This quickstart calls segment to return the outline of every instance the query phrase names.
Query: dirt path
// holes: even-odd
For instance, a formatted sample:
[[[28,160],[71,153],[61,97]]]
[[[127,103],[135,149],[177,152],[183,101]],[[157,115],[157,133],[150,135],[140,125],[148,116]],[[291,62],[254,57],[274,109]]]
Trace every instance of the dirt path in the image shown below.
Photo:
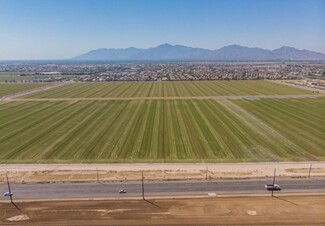
[[[68,83],[54,83],[56,84],[52,84],[45,86],[44,86],[34,89],[21,92],[12,94],[11,95],[3,96],[0,98],[0,102],[2,100],[8,101],[18,97],[24,96],[30,94],[38,92],[55,88],[62,86]]]
[[[16,203],[17,207],[21,209],[21,212],[9,203],[0,203],[0,224],[3,225],[68,225],[325,225],[325,220],[324,216],[325,208],[325,196],[279,196],[274,197],[244,197],[191,199],[164,199],[142,200],[103,200],[75,201],[71,200],[65,201],[42,201]]]
[[[308,177],[310,166],[312,164],[311,176],[319,177],[320,176],[325,176],[325,162],[284,162],[282,163],[271,162],[269,163],[220,163],[216,164],[212,163],[178,163],[134,164],[0,164],[0,182],[5,182],[5,176],[7,172],[12,182],[38,182],[61,181],[97,181],[97,172],[100,180],[140,180],[142,171],[144,171],[146,179],[159,180],[184,179],[203,179],[207,177],[215,179],[220,178],[257,178],[272,177],[276,167],[277,171],[277,176],[282,177]]]

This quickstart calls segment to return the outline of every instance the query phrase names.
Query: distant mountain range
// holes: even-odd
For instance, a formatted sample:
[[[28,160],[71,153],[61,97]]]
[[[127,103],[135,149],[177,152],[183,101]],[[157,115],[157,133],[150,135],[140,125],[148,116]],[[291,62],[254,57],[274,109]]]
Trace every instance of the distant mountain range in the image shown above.
[[[105,49],[105,48],[93,50],[77,57],[72,60],[102,61],[156,61],[160,60],[165,61],[325,61],[325,54],[306,50],[300,50],[292,47],[284,46],[274,50],[270,50],[259,48],[251,48],[238,45],[231,45],[223,47],[219,49],[213,50],[198,48],[196,48],[180,45],[163,44],[153,48],[141,49],[132,47],[124,49]]]

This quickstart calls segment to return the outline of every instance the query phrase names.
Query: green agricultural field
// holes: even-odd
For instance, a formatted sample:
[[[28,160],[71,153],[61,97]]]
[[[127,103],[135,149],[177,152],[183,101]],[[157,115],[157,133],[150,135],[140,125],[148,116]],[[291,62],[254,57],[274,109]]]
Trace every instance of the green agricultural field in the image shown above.
[[[34,83],[9,83],[11,84],[4,83],[0,83],[0,97],[12,94],[21,92],[30,90],[43,86],[47,85],[46,84]]]
[[[316,99],[256,100],[218,100],[145,100],[77,101],[24,101],[0,102],[0,163],[61,163],[84,162],[225,162],[325,160],[325,97]]]
[[[18,76],[23,73],[9,72],[0,72],[0,82],[3,82],[16,81],[29,80],[34,78],[36,76]]]
[[[284,95],[307,94],[312,94],[311,91],[289,86],[282,85],[267,81],[198,81],[194,82],[117,82],[95,83],[77,83],[63,86],[58,88],[32,94],[26,97],[31,98],[92,98],[119,97],[180,97],[203,96],[230,96],[253,95]]]
[[[325,156],[325,98],[318,98],[314,99],[296,99],[280,100],[274,99],[250,101],[244,100],[238,100],[234,101],[238,106],[264,122],[280,134],[283,138],[276,139],[276,142],[285,142],[289,143],[289,140],[296,147],[296,151],[292,153],[298,156],[309,156],[310,160],[314,156]]]

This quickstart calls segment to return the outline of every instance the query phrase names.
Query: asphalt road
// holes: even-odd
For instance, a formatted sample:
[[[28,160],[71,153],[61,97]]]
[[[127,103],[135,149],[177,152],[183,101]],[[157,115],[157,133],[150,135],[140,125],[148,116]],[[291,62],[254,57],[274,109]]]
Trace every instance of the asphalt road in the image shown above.
[[[141,181],[132,181],[130,182],[110,182],[88,183],[36,183],[18,184],[12,183],[11,187],[15,200],[32,199],[47,199],[82,198],[107,198],[130,197],[142,197],[142,186]],[[200,181],[145,181],[144,185],[146,197],[155,196],[180,196],[203,195],[212,196],[216,195],[237,194],[270,194],[263,186],[267,183],[272,183],[272,179],[245,179],[243,180],[222,180]],[[325,178],[312,178],[310,179],[277,179],[276,184],[281,185],[282,191],[276,191],[276,193],[298,193],[325,192]],[[7,184],[0,184],[0,190],[2,193],[8,191]],[[118,189],[127,189],[127,194],[121,194],[118,193]],[[5,200],[9,198],[2,196],[0,200]]]

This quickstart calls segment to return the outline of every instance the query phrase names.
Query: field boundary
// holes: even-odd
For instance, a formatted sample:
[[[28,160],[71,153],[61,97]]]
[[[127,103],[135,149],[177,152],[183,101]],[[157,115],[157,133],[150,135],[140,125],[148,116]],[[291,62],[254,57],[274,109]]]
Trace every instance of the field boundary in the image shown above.
[[[319,94],[318,95],[314,94],[315,95],[271,95],[241,96],[194,96],[172,97],[116,97],[94,98],[87,97],[83,98],[14,98],[19,95],[13,95],[9,97],[1,97],[0,101],[84,101],[107,100],[212,100],[210,99],[219,100],[226,100],[247,99],[251,100],[262,99],[291,99],[314,98],[324,98],[325,95]],[[19,96],[28,95],[26,93]],[[38,90],[34,92],[41,91],[42,90]],[[54,86],[49,88],[55,88]]]

